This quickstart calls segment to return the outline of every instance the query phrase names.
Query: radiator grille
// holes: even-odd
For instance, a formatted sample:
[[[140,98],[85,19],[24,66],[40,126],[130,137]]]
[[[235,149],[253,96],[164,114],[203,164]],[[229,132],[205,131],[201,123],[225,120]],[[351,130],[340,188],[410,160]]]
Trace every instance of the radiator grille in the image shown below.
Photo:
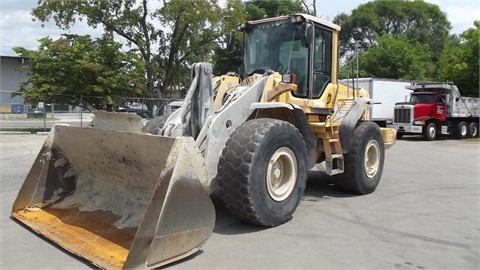
[[[411,111],[413,111],[409,108],[395,108],[394,113],[394,123],[410,123],[411,119]]]

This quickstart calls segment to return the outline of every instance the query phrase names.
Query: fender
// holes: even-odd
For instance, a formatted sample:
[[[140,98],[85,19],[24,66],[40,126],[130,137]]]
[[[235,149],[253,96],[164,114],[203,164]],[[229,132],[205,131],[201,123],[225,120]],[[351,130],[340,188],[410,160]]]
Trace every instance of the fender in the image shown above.
[[[308,168],[314,167],[318,159],[317,154],[317,137],[311,128],[306,115],[300,107],[294,104],[275,102],[255,102],[250,105],[250,109],[255,110],[251,118],[265,118],[265,117],[278,119],[290,122],[292,124],[299,130],[303,137],[307,148]]]
[[[371,105],[373,101],[368,98],[356,98],[353,105],[343,118],[336,118],[334,113],[333,121],[336,122],[341,121],[339,131],[339,135],[342,148],[344,154],[349,152],[352,147],[352,139],[354,131],[358,122],[364,113],[366,105]]]

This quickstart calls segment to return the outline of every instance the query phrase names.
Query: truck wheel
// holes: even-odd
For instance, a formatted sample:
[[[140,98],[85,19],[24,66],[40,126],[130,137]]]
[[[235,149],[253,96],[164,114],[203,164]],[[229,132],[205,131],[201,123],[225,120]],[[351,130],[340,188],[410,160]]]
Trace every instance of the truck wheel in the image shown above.
[[[334,176],[337,186],[344,191],[362,195],[372,193],[376,188],[380,180],[383,171],[385,151],[384,146],[384,142],[379,128],[374,122],[363,122],[356,127],[353,136],[353,148],[344,156],[345,168],[344,173]]]
[[[468,130],[466,122],[462,121],[458,123],[455,129],[454,137],[457,139],[465,139],[467,136]]]
[[[221,198],[231,212],[246,222],[270,227],[278,225],[290,220],[302,197],[305,188],[307,176],[307,151],[305,143],[301,134],[293,125],[287,122],[273,119],[264,118],[247,121],[234,131],[226,144],[219,161],[218,172],[218,178],[219,193]]]
[[[429,141],[432,141],[436,139],[437,135],[437,128],[435,124],[433,123],[429,123],[424,129],[423,134],[425,139]]]
[[[472,122],[468,124],[467,137],[470,138],[474,138],[479,136],[478,128],[478,124],[476,122]]]
[[[401,139],[402,138],[404,134],[399,132],[397,132],[396,135],[396,139]]]

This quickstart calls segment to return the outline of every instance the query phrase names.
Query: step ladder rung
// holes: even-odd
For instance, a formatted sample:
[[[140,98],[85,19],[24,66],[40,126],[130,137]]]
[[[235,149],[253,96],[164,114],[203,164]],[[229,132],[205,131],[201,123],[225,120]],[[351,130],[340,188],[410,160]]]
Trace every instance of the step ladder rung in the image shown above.
[[[342,169],[335,169],[331,170],[331,171],[329,175],[334,175],[343,173],[345,171]]]
[[[332,158],[332,160],[335,159],[343,159],[343,154],[332,154],[331,160]]]

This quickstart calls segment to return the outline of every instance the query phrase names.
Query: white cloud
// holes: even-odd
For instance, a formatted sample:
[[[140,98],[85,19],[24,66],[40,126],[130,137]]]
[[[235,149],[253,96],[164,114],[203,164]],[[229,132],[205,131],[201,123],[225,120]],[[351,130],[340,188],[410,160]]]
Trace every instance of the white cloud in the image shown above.
[[[480,20],[480,6],[477,5],[476,9],[471,7],[459,6],[448,6],[445,11],[446,11],[448,20],[452,23],[452,31],[456,33],[460,33],[471,27],[474,27],[474,20]]]
[[[32,21],[31,10],[35,5],[36,3],[32,1],[31,6],[25,6],[26,2],[23,2],[24,6],[16,6],[7,0],[8,8],[5,5],[1,6],[0,27],[0,55],[17,55],[12,49],[14,47],[23,47],[27,49],[36,49],[39,44],[37,40],[44,37],[50,37],[53,39],[57,39],[64,33],[73,33],[83,35],[89,34],[93,37],[99,37],[102,33],[102,27],[94,29],[88,26],[86,22],[82,21],[77,21],[74,27],[67,31],[59,29],[53,22],[48,22],[44,23],[43,28],[41,21]]]
[[[426,2],[438,5],[441,11],[445,12],[452,26],[451,32],[457,34],[461,33],[469,28],[474,26],[473,24],[475,20],[480,20],[480,0],[427,0]]]

